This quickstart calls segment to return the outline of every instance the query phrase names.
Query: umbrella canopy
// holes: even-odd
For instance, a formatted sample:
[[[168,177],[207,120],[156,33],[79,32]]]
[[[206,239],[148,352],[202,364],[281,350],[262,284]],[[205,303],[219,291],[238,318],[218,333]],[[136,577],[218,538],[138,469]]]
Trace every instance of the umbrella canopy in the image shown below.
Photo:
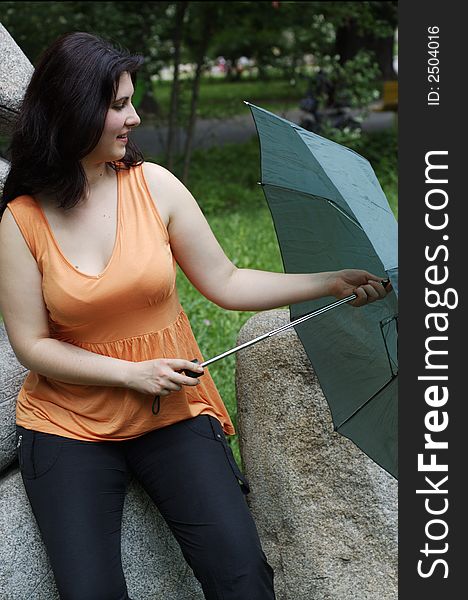
[[[377,463],[397,478],[397,304],[398,282],[397,249],[397,223],[370,163],[354,151],[306,130],[259,107],[247,103],[251,109],[259,136],[261,155],[261,184],[272,215],[286,273],[302,273],[338,270],[348,268],[364,269],[390,279],[394,291],[383,300],[358,308],[344,304],[332,311],[297,326],[296,330],[317,375],[331,411],[335,430],[349,438]],[[312,311],[323,305],[323,299],[291,305],[291,319]]]

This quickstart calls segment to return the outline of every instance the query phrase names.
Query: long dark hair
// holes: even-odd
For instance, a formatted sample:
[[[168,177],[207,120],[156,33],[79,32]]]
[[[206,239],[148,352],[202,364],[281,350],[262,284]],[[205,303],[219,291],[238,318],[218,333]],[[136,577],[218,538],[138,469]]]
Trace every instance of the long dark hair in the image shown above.
[[[128,72],[135,84],[137,71],[145,60],[142,56],[130,54],[127,50],[96,35],[83,32],[72,32],[60,36],[41,55],[26,91],[8,150],[11,165],[0,202],[0,219],[8,202],[23,194],[31,195],[43,193],[57,200],[59,208],[69,209],[76,205],[88,189],[87,179],[80,161],[93,150],[101,137],[107,112],[116,94],[121,73]],[[127,169],[143,162],[143,157],[133,141],[129,139],[125,156],[117,163],[106,163],[115,170]]]

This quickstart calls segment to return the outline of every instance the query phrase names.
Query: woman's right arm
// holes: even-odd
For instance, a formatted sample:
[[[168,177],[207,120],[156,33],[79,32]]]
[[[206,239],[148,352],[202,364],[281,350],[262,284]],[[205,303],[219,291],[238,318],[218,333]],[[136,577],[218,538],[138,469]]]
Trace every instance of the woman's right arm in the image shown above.
[[[50,337],[47,312],[42,293],[42,276],[32,255],[11,213],[7,207],[0,222],[0,309],[11,346],[20,363],[30,370],[55,380],[74,384],[125,387],[137,390],[142,393],[164,395],[180,389],[182,385],[196,385],[199,381],[177,372],[184,369],[197,370],[192,362],[181,359],[159,359],[137,362],[122,360],[94,353]]]

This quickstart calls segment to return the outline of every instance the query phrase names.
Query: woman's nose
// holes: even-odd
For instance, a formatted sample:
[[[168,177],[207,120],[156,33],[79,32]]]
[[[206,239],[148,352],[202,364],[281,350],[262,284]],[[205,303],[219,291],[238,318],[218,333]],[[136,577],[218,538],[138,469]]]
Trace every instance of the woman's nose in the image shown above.
[[[141,119],[132,104],[132,110],[128,117],[127,116],[126,124],[128,127],[132,127],[133,128],[138,126],[141,122]]]

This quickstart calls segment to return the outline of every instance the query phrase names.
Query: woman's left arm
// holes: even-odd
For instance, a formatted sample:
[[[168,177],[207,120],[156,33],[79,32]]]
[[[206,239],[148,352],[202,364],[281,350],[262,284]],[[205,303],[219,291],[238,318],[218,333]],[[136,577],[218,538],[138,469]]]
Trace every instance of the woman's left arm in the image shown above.
[[[168,229],[172,251],[177,262],[193,285],[208,299],[223,308],[231,310],[248,311],[266,310],[325,296],[334,296],[340,299],[354,293],[359,297],[350,304],[357,306],[385,297],[389,288],[385,289],[381,283],[381,278],[363,270],[348,269],[339,271],[303,274],[289,274],[238,268],[230,261],[219,244],[195,199],[186,187],[169,171],[158,165],[145,162],[145,174],[151,191],[157,203],[168,215]]]

